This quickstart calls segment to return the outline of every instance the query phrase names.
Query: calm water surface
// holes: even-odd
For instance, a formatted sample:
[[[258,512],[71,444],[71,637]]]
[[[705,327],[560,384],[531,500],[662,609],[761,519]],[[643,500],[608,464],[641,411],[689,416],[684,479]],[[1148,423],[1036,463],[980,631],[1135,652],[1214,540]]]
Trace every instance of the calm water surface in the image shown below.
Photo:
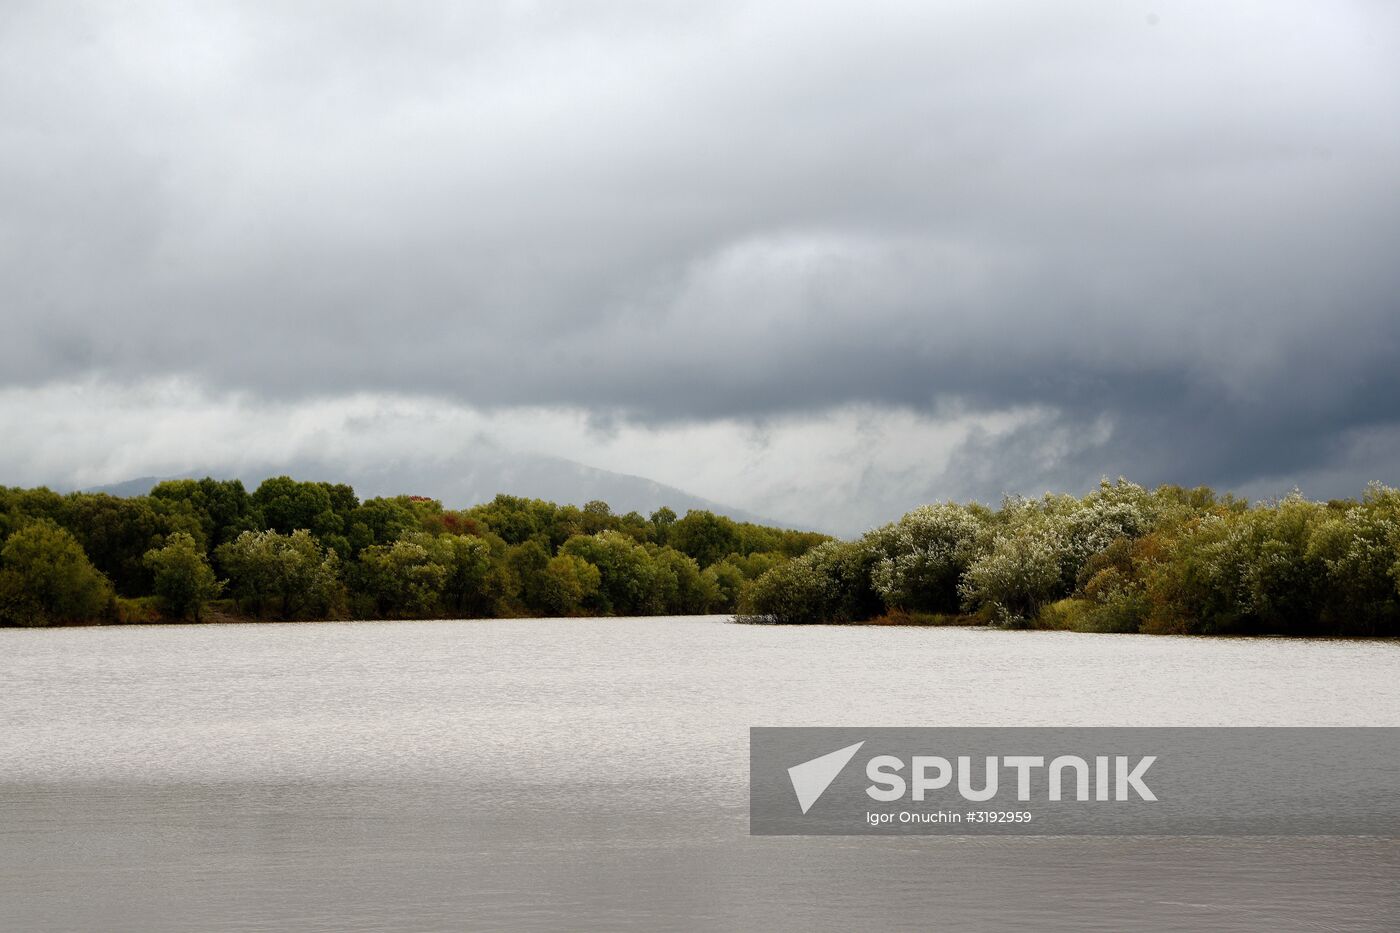
[[[281,931],[522,929],[685,929],[1400,930],[1400,841],[1385,839],[750,838],[747,834],[747,728],[759,725],[1400,725],[1400,645],[1372,642],[1210,640],[952,629],[742,627],[711,618],[149,627],[0,631],[0,931]]]

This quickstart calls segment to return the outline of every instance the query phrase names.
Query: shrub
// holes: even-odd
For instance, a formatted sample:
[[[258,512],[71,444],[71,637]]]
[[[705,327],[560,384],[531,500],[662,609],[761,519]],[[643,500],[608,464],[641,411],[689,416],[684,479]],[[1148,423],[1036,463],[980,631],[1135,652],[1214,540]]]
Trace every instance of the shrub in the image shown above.
[[[1036,627],[1044,629],[1074,631],[1091,631],[1091,617],[1095,607],[1091,600],[1072,598],[1065,598],[1048,604],[1043,607],[1036,621]]]
[[[737,616],[741,621],[792,624],[857,621],[877,615],[885,608],[870,584],[871,569],[878,557],[868,544],[831,541],[818,545],[803,555],[771,569],[744,587]]]
[[[155,597],[124,598],[117,595],[114,601],[113,621],[117,624],[147,624],[158,623],[163,619],[159,606],[159,600]]]

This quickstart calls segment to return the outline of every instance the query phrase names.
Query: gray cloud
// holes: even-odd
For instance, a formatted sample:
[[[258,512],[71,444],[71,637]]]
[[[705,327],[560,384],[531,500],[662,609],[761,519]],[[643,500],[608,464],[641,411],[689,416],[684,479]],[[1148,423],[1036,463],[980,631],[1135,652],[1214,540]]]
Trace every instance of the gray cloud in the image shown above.
[[[1102,473],[1245,488],[1312,476],[1325,486],[1364,475],[1397,480],[1374,438],[1400,429],[1400,263],[1400,16],[1388,3],[1259,2],[1228,5],[904,3],[832,4],[434,4],[6,6],[0,20],[0,279],[6,286],[0,383],[14,387],[96,375],[119,382],[171,374],[273,400],[362,391],[428,393],[480,408],[561,404],[644,425],[810,415],[855,403],[930,413],[1042,406],[1056,417],[965,441],[919,493],[982,495],[1045,485],[1082,486]],[[882,510],[907,496],[879,490],[890,479],[873,466],[864,493]]]

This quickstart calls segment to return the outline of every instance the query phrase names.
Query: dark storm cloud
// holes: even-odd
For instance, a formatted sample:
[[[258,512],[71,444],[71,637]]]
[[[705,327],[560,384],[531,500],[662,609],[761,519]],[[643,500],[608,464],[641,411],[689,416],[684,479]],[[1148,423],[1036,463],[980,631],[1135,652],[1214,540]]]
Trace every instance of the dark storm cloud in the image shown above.
[[[964,446],[948,475],[985,476],[969,493],[1123,472],[1145,479],[1235,484],[1318,471],[1346,457],[1356,437],[1400,427],[1400,261],[1400,16],[1383,3],[1121,4],[970,3],[306,5],[7,6],[0,18],[0,273],[6,289],[0,376],[10,386],[96,374],[121,380],[171,372],[276,398],[362,389],[437,393],[472,405],[567,404],[650,423],[819,411],[854,401],[927,411],[1053,408],[1056,421]],[[1059,454],[1032,452],[1056,426],[1082,440]]]

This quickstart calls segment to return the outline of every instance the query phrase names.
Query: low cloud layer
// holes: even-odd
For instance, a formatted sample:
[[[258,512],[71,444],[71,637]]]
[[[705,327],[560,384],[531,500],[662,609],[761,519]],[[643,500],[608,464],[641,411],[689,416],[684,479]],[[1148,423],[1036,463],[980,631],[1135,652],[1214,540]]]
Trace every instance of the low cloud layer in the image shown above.
[[[1400,262],[1400,15],[1389,3],[1118,4],[732,3],[411,4],[70,6],[7,3],[0,20],[0,281],[5,282],[0,386],[47,409],[0,408],[4,482],[113,472],[118,449],[19,428],[27,418],[65,425],[81,386],[130,400],[175,384],[241,416],[113,439],[139,474],[191,436],[236,451],[261,444],[259,426],[328,404],[411,407],[400,422],[334,428],[366,448],[438,449],[439,413],[476,419],[517,446],[639,474],[790,521],[805,507],[839,509],[839,527],[885,519],[922,499],[1083,487],[1104,474],[1276,493],[1298,482],[1319,496],[1355,492],[1365,477],[1393,481],[1400,424]]]
[[[432,494],[454,508],[469,505],[503,491],[576,502],[600,496],[624,509],[711,507],[694,496],[722,506],[732,515],[849,535],[897,516],[917,504],[944,498],[995,500],[1000,491],[1044,492],[1094,483],[1096,464],[1110,461],[1121,429],[1107,417],[1077,423],[1044,406],[976,414],[949,409],[929,414],[857,404],[811,414],[660,424],[601,422],[584,409],[528,407],[478,409],[434,397],[362,393],[275,403],[249,393],[211,393],[184,380],[170,378],[121,387],[99,380],[0,391],[0,424],[7,425],[6,444],[0,447],[0,475],[10,484],[87,488],[141,478],[213,473],[253,481],[284,469],[302,477],[352,482],[362,495]],[[1376,464],[1400,462],[1400,431],[1356,433],[1327,467],[1303,474],[1265,474],[1234,490],[1253,497],[1276,496],[1300,481],[1307,490],[1360,491]],[[642,463],[649,483],[631,480]]]
[[[732,514],[845,534],[859,533],[875,516],[896,515],[934,495],[934,486],[967,490],[946,473],[950,449],[1036,424],[1047,414],[1034,409],[975,417],[950,413],[934,418],[904,412],[855,406],[818,415],[666,425],[600,424],[581,409],[549,408],[474,409],[436,398],[369,393],[277,403],[240,393],[210,394],[180,379],[121,388],[99,381],[0,391],[0,422],[10,425],[9,444],[0,451],[0,473],[12,483],[86,489],[134,478],[208,472],[254,479],[285,468],[307,478],[353,482],[362,494],[428,493],[461,508],[505,491],[580,503],[599,494],[622,509],[704,505],[636,482],[602,482],[571,465],[582,462],[624,477],[646,463],[648,478],[727,507]],[[44,420],[25,417],[35,411],[55,414]]]

